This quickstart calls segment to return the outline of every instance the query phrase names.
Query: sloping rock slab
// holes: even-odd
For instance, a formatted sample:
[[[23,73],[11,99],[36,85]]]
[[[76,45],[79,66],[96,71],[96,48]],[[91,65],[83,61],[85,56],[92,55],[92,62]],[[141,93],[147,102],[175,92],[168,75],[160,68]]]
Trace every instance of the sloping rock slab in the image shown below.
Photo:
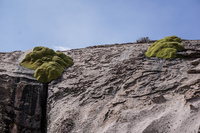
[[[200,124],[200,100],[196,97],[192,98],[197,100],[187,100],[188,94],[192,97],[199,90],[200,82],[200,74],[189,73],[187,72],[195,66],[190,63],[197,59],[196,57],[177,59],[173,59],[165,60],[157,58],[148,58],[143,55],[152,43],[141,43],[139,44],[120,44],[90,47],[81,49],[76,49],[63,52],[74,59],[74,65],[67,69],[65,71],[62,77],[52,82],[49,86],[48,111],[48,133],[55,133],[69,132],[74,133],[167,133],[198,132]],[[200,41],[192,41],[188,40],[182,42],[185,48],[189,49],[189,48],[198,50],[199,48]],[[190,94],[185,92],[195,89],[194,93]]]

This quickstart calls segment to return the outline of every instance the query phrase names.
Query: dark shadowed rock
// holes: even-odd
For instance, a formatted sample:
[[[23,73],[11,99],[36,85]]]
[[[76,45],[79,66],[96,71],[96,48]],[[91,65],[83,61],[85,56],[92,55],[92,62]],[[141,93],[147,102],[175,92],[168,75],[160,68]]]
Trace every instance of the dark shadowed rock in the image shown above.
[[[0,53],[0,61],[1,59],[0,67],[2,71],[0,73],[0,119],[0,132],[3,133],[40,133],[42,129],[41,125],[42,115],[42,98],[43,94],[42,93],[43,85],[37,82],[38,81],[33,78],[33,71],[24,68],[19,65],[20,60],[21,62],[21,57],[24,56],[24,52],[16,51],[17,52],[7,53]]]

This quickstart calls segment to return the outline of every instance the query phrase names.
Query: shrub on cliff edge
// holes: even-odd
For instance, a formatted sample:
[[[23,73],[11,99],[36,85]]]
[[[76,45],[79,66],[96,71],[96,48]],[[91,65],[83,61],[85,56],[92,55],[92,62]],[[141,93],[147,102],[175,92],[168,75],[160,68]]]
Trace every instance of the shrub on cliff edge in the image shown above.
[[[149,43],[150,41],[149,37],[142,37],[138,39],[135,41],[138,43]]]
[[[183,40],[182,39],[177,37],[178,36],[171,36],[167,37],[163,38],[165,39],[158,40],[153,44],[151,45],[145,54],[148,57],[157,57],[165,59],[174,58],[180,57],[179,56],[178,54],[177,56],[177,51],[185,50],[184,49],[184,47],[179,43]]]
[[[21,63],[21,65],[25,67],[30,69],[35,70],[34,78],[35,77],[40,82],[47,83],[54,79],[56,79],[61,76],[65,68],[69,67],[69,66],[73,65],[73,61],[71,58],[64,54],[60,52],[54,52],[54,50],[44,47],[35,47],[32,52],[28,53],[25,57]]]

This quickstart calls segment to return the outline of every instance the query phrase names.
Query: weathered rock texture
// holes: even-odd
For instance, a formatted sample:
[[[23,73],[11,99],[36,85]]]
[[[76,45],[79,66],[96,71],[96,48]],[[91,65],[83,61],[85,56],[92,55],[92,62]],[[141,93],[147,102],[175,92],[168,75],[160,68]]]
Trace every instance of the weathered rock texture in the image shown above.
[[[48,133],[185,133],[198,133],[200,124],[200,57],[200,41],[193,41],[185,40],[182,43],[187,50],[179,53],[187,57],[180,59],[171,59],[167,60],[156,58],[147,58],[144,54],[148,48],[153,43],[127,44],[120,44],[99,46],[95,46],[81,49],[76,49],[63,52],[74,59],[74,65],[64,71],[63,75],[58,79],[51,82],[48,87]],[[1,95],[0,130],[15,132],[15,130],[28,130],[31,132],[41,131],[41,97],[43,86],[36,81],[33,77],[33,71],[24,68],[19,65],[26,53],[31,51],[21,52],[15,52],[9,53],[0,53],[0,87]]]
[[[41,105],[43,104],[42,95],[43,85],[37,82],[37,80],[33,78],[33,75],[34,71],[26,69],[19,65],[20,62],[24,57],[27,52],[26,52],[14,51],[16,52],[6,53],[0,53],[0,132],[3,133],[39,133],[43,130],[46,130],[41,128],[42,122],[42,107]]]
[[[198,132],[200,124],[200,59],[198,59],[200,54],[200,41],[182,41],[185,48],[191,50],[187,50],[181,53],[188,56],[182,59],[171,59],[167,60],[156,58],[148,58],[143,55],[152,43],[110,45],[89,47],[82,49],[77,49],[63,52],[74,59],[74,65],[65,71],[62,77],[54,81],[49,85],[48,114],[48,133],[55,133],[136,133],[186,133]]]

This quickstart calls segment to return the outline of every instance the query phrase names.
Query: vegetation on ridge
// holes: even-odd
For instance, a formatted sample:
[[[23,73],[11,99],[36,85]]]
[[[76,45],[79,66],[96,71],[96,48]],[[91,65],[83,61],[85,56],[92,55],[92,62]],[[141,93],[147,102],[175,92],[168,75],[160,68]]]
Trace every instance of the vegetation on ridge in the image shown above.
[[[153,44],[151,45],[145,54],[148,57],[157,57],[165,59],[173,58],[177,58],[181,56],[177,55],[177,52],[180,51],[184,50],[183,44],[182,46],[180,43],[182,40],[183,39],[176,37],[178,36],[170,36],[168,37],[163,38],[165,39],[158,40]]]
[[[35,47],[32,52],[28,53],[25,57],[21,63],[21,65],[25,67],[30,69],[35,70],[34,77],[40,82],[47,83],[53,80],[54,79],[56,79],[61,76],[65,68],[69,67],[69,66],[73,65],[73,59],[68,56],[60,52],[54,52],[54,50],[45,47],[41,47]]]
[[[149,43],[150,41],[149,37],[142,37],[137,40],[135,41],[138,43]]]

